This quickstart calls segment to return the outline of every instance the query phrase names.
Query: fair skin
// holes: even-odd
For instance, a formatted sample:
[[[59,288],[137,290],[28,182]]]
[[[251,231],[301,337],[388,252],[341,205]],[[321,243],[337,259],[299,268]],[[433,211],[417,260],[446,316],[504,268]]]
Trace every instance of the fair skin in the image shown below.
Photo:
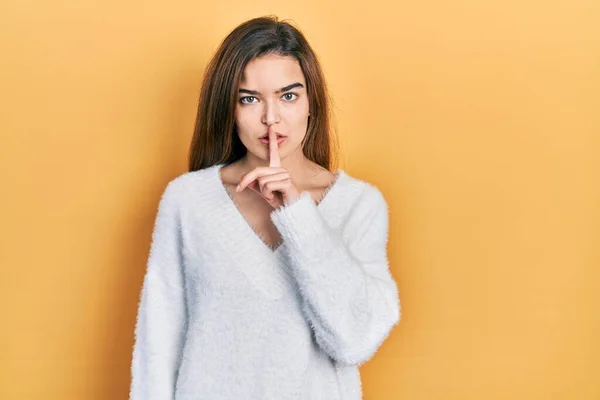
[[[308,124],[309,106],[305,78],[299,63],[295,58],[276,55],[267,55],[251,61],[245,68],[235,112],[235,121],[239,137],[247,150],[246,156],[223,169],[223,175],[240,176],[237,192],[243,191],[247,188],[259,195],[274,208],[289,204],[297,199],[301,191],[307,190],[315,194],[315,200],[320,199],[319,193],[328,187],[335,177],[333,173],[306,158],[302,151],[301,143],[306,134]],[[270,137],[267,145],[258,139],[266,134]],[[283,142],[277,143],[277,134],[285,135]],[[288,90],[278,91],[283,88]]]
[[[269,214],[275,208],[293,203],[303,191],[309,191],[316,202],[320,200],[324,192],[334,182],[335,174],[306,158],[303,153],[301,143],[307,132],[309,112],[309,105],[305,79],[299,63],[295,58],[276,55],[267,55],[253,60],[246,66],[240,86],[235,114],[235,123],[239,137],[247,150],[247,154],[241,159],[221,169],[221,177],[224,184],[232,189],[232,196],[250,224],[273,246],[280,241],[280,235],[270,221]],[[258,139],[268,134],[268,144]],[[285,135],[285,139],[278,142],[278,135]]]

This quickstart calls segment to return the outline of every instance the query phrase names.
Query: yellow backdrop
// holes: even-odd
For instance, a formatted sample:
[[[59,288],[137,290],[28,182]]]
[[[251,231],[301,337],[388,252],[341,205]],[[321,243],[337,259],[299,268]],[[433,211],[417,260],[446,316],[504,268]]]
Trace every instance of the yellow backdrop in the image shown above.
[[[159,196],[167,181],[184,171],[203,68],[221,39],[241,21],[268,13],[292,19],[302,28],[322,60],[334,97],[343,152],[342,168],[379,186],[390,203],[390,261],[401,292],[403,319],[373,359],[361,367],[366,400],[563,399],[600,399],[600,275],[599,271],[600,163],[600,3],[594,0],[518,1],[380,1],[340,3],[333,0],[225,2],[179,1],[97,1],[69,0],[57,2],[5,0],[0,8],[1,71],[0,152],[0,254],[1,276],[0,399],[127,399],[136,309]]]

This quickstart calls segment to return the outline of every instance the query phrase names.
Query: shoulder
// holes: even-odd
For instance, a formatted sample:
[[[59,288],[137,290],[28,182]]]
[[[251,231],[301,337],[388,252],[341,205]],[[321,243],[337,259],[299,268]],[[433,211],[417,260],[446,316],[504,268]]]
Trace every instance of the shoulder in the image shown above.
[[[363,212],[373,212],[378,210],[387,212],[388,206],[386,199],[381,189],[376,184],[353,176],[341,169],[340,174],[341,174],[340,178],[344,180],[344,190],[349,197],[353,199],[353,208],[356,210],[363,210]]]
[[[215,172],[216,165],[197,170],[186,172],[180,174],[174,177],[166,183],[162,196],[163,199],[167,199],[171,201],[183,201],[191,195],[197,194],[208,187]]]
[[[382,243],[386,243],[390,218],[388,204],[382,190],[374,183],[351,176],[347,174],[343,177],[345,183],[344,187],[346,191],[344,198],[349,198],[348,202],[345,206],[343,221],[343,227],[345,234],[357,241],[361,241],[367,238],[372,241]]]

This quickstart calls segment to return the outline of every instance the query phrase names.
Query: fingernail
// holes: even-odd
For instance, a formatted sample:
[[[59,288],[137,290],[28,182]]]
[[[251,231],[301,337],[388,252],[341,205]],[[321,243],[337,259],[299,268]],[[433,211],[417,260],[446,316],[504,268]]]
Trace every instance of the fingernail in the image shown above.
[[[240,187],[238,184],[236,187],[236,192],[238,192]]]

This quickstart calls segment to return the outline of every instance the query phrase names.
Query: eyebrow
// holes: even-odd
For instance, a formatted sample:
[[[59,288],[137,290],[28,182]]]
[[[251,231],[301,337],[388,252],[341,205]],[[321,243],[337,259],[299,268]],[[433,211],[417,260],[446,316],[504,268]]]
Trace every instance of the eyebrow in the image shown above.
[[[274,91],[275,95],[276,94],[290,90],[297,87],[303,88],[305,86],[298,82],[297,82],[295,83],[294,83]],[[240,88],[238,93],[245,93],[253,95],[260,95],[262,94],[258,91],[248,89]]]

